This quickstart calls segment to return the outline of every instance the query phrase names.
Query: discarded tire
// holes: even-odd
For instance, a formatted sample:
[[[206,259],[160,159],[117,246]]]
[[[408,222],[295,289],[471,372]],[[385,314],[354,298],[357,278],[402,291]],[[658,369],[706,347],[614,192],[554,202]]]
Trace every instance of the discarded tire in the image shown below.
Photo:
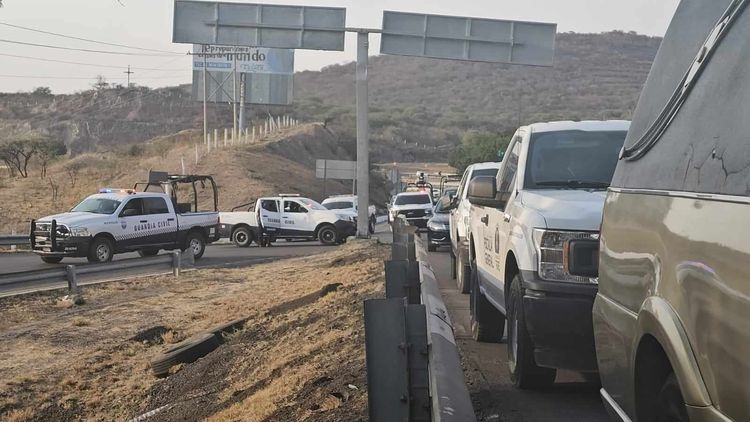
[[[161,377],[168,375],[170,367],[182,363],[191,363],[206,355],[216,349],[221,344],[214,333],[204,333],[193,337],[175,345],[168,349],[163,353],[153,358],[150,363],[154,375]]]
[[[222,324],[211,329],[208,332],[215,336],[220,342],[223,342],[223,334],[229,334],[235,331],[239,330],[243,328],[248,318],[241,318]]]

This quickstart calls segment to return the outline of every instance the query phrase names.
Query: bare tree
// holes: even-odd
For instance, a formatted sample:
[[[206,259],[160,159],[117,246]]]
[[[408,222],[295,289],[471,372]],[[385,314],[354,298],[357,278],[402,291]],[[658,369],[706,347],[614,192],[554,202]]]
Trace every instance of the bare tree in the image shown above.
[[[24,178],[28,177],[28,165],[31,159],[38,151],[38,143],[32,139],[25,140],[19,140],[7,141],[1,144],[0,145],[0,160],[6,163],[7,166],[20,174]]]
[[[74,161],[67,164],[65,167],[66,172],[69,178],[71,188],[74,188],[76,185],[80,171],[84,164],[78,161]]]
[[[50,161],[60,156],[67,154],[67,148],[64,142],[56,140],[51,140],[45,139],[43,140],[37,141],[38,146],[38,150],[37,154],[41,163],[41,177],[45,178],[47,174],[47,166]]]
[[[59,188],[59,184],[52,179],[54,178],[48,178],[48,180],[51,190],[51,198],[53,202],[57,201],[58,197]]]

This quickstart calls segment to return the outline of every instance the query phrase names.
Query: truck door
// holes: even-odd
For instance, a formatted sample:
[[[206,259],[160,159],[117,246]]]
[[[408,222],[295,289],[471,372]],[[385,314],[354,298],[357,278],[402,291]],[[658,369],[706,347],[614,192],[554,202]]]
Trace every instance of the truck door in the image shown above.
[[[280,231],[281,225],[281,216],[279,210],[279,201],[274,199],[262,199],[260,202],[259,219],[263,228],[266,232],[275,236]]]
[[[148,230],[149,224],[148,215],[144,212],[143,198],[130,198],[125,204],[118,216],[119,226],[116,230],[119,233],[114,236],[117,242],[116,249],[119,250],[132,248],[147,242]]]
[[[294,200],[285,199],[283,202],[283,212],[281,216],[282,234],[284,236],[299,237],[312,237],[314,234],[314,227],[310,228],[310,219],[308,211],[302,204]]]
[[[162,245],[174,245],[177,241],[178,225],[176,220],[176,216],[170,212],[166,200],[161,197],[154,197],[150,198],[143,198],[144,211],[148,217],[147,219],[150,225],[155,226],[151,229],[149,238],[148,240],[149,244]]]

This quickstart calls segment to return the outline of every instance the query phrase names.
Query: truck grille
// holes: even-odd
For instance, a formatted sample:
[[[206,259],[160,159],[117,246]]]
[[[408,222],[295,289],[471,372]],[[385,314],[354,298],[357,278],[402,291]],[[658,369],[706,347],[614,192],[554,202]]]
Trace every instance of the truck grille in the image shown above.
[[[418,209],[420,210],[408,210],[400,211],[399,214],[404,216],[407,218],[411,218],[424,217],[425,215],[425,210]]]

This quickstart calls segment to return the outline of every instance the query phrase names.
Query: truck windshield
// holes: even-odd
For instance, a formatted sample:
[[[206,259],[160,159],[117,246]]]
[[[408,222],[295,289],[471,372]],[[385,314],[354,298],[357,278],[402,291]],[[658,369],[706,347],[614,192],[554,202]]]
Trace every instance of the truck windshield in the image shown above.
[[[627,132],[623,131],[608,131],[594,132],[573,130],[567,131],[539,133],[532,136],[529,151],[524,185],[526,189],[572,188],[605,189],[610,185]]]
[[[394,205],[413,205],[430,204],[431,202],[430,196],[426,194],[422,195],[401,195],[397,196]]]
[[[88,198],[84,200],[71,210],[73,212],[85,212],[99,214],[113,214],[117,209],[121,203],[121,201],[105,198]]]
[[[348,209],[354,208],[354,204],[351,202],[328,202],[322,205],[329,210],[333,210]]]

